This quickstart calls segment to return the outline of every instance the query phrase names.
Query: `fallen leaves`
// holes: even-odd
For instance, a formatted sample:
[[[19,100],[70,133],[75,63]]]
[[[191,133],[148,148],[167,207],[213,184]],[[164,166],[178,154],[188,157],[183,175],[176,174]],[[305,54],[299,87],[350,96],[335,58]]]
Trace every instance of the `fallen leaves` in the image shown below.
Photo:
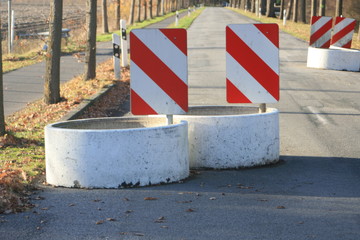
[[[144,200],[149,201],[158,200],[158,198],[154,197],[145,197]]]

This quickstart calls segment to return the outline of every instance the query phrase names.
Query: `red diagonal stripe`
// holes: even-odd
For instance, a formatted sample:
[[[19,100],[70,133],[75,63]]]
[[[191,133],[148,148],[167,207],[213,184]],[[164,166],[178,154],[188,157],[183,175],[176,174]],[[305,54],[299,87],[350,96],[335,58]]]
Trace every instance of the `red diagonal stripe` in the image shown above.
[[[162,90],[180,106],[183,110],[187,112],[188,108],[188,86],[170,69],[142,42],[137,38],[135,34],[131,33],[131,60],[137,64]]]
[[[350,41],[342,46],[344,48],[351,48],[352,40],[350,40]]]
[[[158,113],[145,102],[135,91],[131,89],[131,110],[132,114],[137,115],[152,115],[152,114],[156,115]]]
[[[330,38],[329,40],[325,42],[322,46],[319,47],[321,48],[329,48],[330,46]]]
[[[313,16],[311,20],[311,25],[312,25],[316,22],[322,17],[320,16]]]
[[[279,76],[249,47],[229,28],[229,30],[226,39],[227,52],[251,75],[276,99],[279,100]]]
[[[180,51],[182,51],[187,57],[187,37],[186,30],[184,29],[159,29],[174,45],[178,47]]]
[[[355,26],[355,21],[352,22],[348,25],[338,32],[332,37],[331,44],[334,44],[335,43],[345,36],[345,35],[354,30]]]
[[[230,103],[251,103],[251,101],[235,86],[230,80],[226,79],[226,84],[227,98],[227,102]]]
[[[344,20],[346,18],[342,17],[336,17],[335,20],[335,25]]]
[[[255,27],[266,37],[278,48],[279,48],[279,33],[278,29],[279,29],[277,24],[254,24]]]
[[[331,18],[327,23],[323,25],[320,29],[311,35],[310,40],[310,45],[311,45],[315,42],[327,32],[331,29],[332,25],[332,23]]]

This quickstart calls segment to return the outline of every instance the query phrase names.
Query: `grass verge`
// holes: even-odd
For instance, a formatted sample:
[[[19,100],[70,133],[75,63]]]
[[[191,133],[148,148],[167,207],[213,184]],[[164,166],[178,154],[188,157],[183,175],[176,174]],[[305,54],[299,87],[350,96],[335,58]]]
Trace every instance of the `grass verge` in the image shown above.
[[[39,100],[31,103],[24,109],[6,118],[6,128],[7,134],[0,138],[0,213],[7,212],[15,212],[20,210],[19,206],[28,206],[24,203],[18,204],[14,204],[14,199],[17,194],[22,195],[28,191],[24,186],[43,179],[45,171],[44,127],[48,124],[58,121],[71,110],[75,108],[84,100],[101,90],[104,86],[112,84],[117,84],[128,90],[127,82],[129,81],[129,69],[124,69],[122,73],[122,81],[116,81],[113,76],[112,58],[97,67],[97,78],[84,82],[81,75],[68,82],[62,84],[61,91],[62,101],[56,104],[48,105],[44,104],[43,100]],[[17,187],[19,185],[25,185],[21,188]],[[23,197],[18,197],[19,202]],[[125,98],[120,99],[124,102]]]
[[[310,37],[310,24],[306,24],[298,22],[297,23],[289,20],[286,21],[286,25],[284,27],[283,23],[283,19],[273,18],[269,18],[264,16],[258,17],[255,13],[247,12],[241,9],[232,8],[228,8],[236,12],[255,20],[264,23],[277,23],[279,27],[280,30],[290,34],[300,39],[307,41],[309,41]],[[353,35],[352,48],[356,49],[360,49],[360,41],[358,35],[360,33],[356,33]]]
[[[175,15],[176,14],[174,11],[163,16],[156,17],[152,19],[144,20],[145,21],[135,23],[131,25],[127,26],[127,33],[134,29],[138,29],[147,27],[147,26],[164,20]],[[97,41],[100,42],[107,41],[111,41],[112,39],[112,34],[115,34],[113,33],[120,35],[120,30],[118,31],[113,32],[106,34],[102,34],[97,36]],[[182,10],[181,10],[178,12],[188,11],[184,9]]]

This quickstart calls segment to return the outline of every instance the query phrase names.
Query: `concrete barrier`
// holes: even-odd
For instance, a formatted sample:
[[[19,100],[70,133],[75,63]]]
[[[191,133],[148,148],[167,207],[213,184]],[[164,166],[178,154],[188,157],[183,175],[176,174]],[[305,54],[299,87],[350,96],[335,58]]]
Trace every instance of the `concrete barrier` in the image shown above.
[[[187,121],[189,125],[189,142],[190,168],[209,168],[220,169],[250,167],[259,166],[277,162],[279,159],[279,123],[278,110],[270,108],[264,113],[258,113],[258,107],[226,106],[200,106],[198,107],[190,107],[187,115],[178,115],[174,116],[174,120],[178,121],[183,120]]]
[[[136,186],[141,186],[178,181],[187,177],[189,173],[188,144],[187,139],[188,127],[186,122],[178,122],[172,125],[166,126],[166,118],[156,118],[141,117],[137,118],[112,118],[77,120],[57,123],[46,126],[45,131],[46,159],[46,178],[48,183],[57,186],[95,188],[112,188]]]
[[[328,49],[322,48],[316,48],[310,47],[308,48],[307,67],[314,68],[334,70],[350,71],[354,71],[356,72],[360,71],[360,50],[354,49],[349,49],[332,46]]]

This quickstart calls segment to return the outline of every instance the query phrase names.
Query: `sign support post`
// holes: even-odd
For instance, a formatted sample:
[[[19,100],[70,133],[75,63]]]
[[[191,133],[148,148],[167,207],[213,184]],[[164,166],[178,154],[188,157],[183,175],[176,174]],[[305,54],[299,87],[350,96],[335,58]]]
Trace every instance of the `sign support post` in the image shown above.
[[[121,66],[123,67],[127,67],[129,66],[128,61],[128,46],[127,42],[126,25],[126,20],[120,20],[121,36],[121,50],[122,48],[121,57]]]

